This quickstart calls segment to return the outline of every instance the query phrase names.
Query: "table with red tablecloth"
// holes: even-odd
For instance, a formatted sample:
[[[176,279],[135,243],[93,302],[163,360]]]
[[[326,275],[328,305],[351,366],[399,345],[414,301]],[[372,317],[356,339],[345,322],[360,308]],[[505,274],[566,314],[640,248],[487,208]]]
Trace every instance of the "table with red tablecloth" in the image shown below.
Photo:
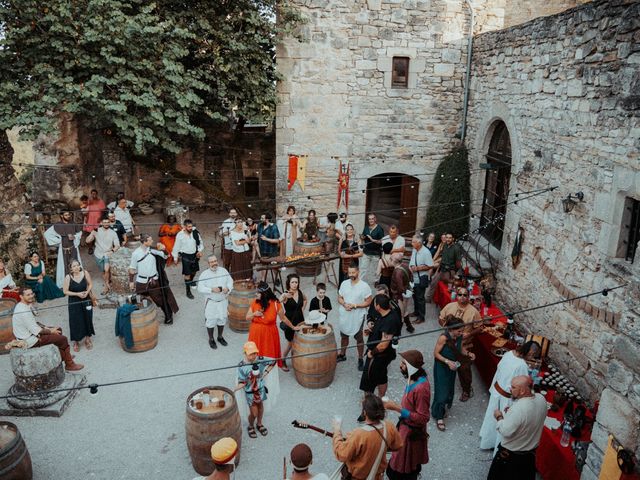
[[[571,437],[570,445],[566,447],[560,446],[560,441],[562,434],[562,427],[552,430],[545,426],[543,430],[540,442],[536,452],[536,468],[544,480],[579,480],[580,474],[575,465],[576,458],[571,446],[574,441],[589,441],[591,436],[591,423],[583,427],[580,438]],[[547,416],[563,421],[565,407],[563,407],[555,412],[549,410]],[[552,401],[555,391],[551,390],[545,395],[548,402]],[[592,413],[588,410],[586,414],[588,418],[593,419]]]

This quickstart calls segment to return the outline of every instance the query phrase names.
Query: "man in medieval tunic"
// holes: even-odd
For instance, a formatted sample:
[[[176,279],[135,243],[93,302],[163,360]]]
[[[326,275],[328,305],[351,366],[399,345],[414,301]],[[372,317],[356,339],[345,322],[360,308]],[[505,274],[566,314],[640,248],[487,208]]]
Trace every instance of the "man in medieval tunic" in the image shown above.
[[[58,246],[58,252],[56,274],[56,283],[60,289],[68,272],[69,266],[72,260],[77,260],[82,264],[78,248],[80,244],[82,233],[82,224],[74,223],[71,211],[65,210],[61,214],[61,218],[60,222],[56,223],[46,230],[44,234],[45,239],[49,246]]]

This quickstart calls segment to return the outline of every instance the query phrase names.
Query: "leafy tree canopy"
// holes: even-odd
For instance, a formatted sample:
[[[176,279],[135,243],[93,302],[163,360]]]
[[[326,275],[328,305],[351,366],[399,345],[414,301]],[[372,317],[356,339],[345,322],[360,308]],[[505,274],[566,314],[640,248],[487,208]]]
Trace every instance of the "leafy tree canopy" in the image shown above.
[[[111,128],[132,151],[139,154],[158,149],[176,152],[184,145],[204,137],[204,127],[212,122],[224,121],[232,114],[252,119],[272,118],[275,107],[275,44],[278,36],[291,30],[299,20],[297,13],[284,2],[273,0],[159,0],[152,2],[140,0],[0,0],[0,128],[23,127],[23,136],[33,138],[39,134],[55,132],[59,113],[73,114],[91,128]]]

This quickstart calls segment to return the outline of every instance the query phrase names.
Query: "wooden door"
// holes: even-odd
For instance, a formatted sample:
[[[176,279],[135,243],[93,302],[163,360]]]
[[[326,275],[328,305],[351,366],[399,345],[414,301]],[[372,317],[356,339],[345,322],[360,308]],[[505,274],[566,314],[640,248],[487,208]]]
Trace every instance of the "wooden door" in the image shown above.
[[[413,176],[403,175],[401,184],[400,199],[400,211],[398,216],[399,220],[399,230],[402,236],[409,237],[415,233],[416,227],[417,212],[419,193],[419,180]]]

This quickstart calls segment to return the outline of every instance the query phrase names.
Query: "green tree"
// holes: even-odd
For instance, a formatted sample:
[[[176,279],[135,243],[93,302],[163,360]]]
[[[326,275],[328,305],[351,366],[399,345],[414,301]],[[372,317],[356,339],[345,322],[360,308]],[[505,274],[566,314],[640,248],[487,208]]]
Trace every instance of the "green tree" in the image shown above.
[[[438,167],[434,178],[430,202],[426,215],[425,232],[434,231],[438,237],[445,232],[451,232],[457,238],[469,232],[470,198],[470,174],[468,162],[468,153],[465,147],[461,146],[455,149],[444,158]]]
[[[300,19],[287,2],[272,0],[158,0],[154,3],[139,0],[0,0],[0,129],[23,126],[23,136],[33,138],[40,133],[55,133],[59,114],[71,113],[89,128],[110,128],[131,152],[140,155],[152,151],[176,152],[196,141],[204,139],[204,127],[212,123],[228,121],[231,115],[253,119],[272,118],[275,107],[275,44],[279,35],[290,32]]]

